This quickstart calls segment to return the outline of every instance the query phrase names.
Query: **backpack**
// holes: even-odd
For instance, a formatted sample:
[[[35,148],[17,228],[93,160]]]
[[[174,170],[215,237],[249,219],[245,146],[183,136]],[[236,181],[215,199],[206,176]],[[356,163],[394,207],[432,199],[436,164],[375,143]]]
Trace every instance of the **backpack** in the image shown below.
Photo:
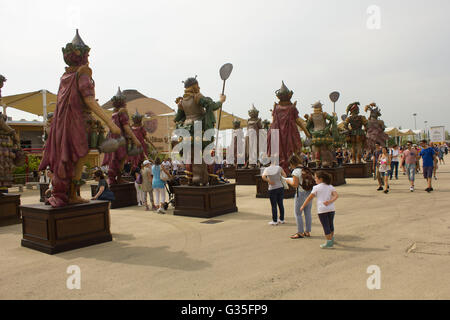
[[[315,181],[313,174],[313,173],[309,168],[303,167],[302,170],[302,180],[301,187],[306,191],[311,191],[316,184]]]

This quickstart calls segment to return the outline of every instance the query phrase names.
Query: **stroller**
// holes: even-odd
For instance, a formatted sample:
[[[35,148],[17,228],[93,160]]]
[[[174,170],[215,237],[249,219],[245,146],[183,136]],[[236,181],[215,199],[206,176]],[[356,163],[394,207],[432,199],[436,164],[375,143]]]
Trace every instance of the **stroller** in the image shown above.
[[[164,203],[164,208],[166,211],[169,207],[170,204],[173,207],[175,207],[175,204],[174,191],[173,187],[181,185],[179,176],[174,176],[171,180],[167,181],[167,182],[165,185],[166,190],[169,196],[169,201]]]

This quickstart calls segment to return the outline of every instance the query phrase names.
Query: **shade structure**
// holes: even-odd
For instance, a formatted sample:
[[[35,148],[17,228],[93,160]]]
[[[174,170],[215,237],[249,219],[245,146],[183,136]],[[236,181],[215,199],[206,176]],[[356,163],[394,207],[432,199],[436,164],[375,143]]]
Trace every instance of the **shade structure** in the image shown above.
[[[415,131],[410,129],[400,129],[392,127],[390,128],[386,128],[385,133],[392,137],[414,136],[413,135],[418,135],[417,131],[420,133],[420,129]]]
[[[13,108],[39,116],[46,116],[46,114],[50,112],[54,112],[56,106],[57,96],[49,91],[45,89],[41,90],[30,92],[13,95],[2,97],[2,105]]]
[[[241,121],[241,128],[243,128],[247,126],[247,120],[244,119],[224,111],[222,111],[222,115],[220,127],[219,131],[233,129],[233,120],[236,119],[240,121]],[[156,115],[151,118],[167,118],[172,122],[174,121],[176,114],[176,112],[171,112],[171,113]]]
[[[388,127],[390,128],[386,128],[385,131],[386,134],[392,137],[396,137],[400,136],[400,133],[398,129],[394,127]]]

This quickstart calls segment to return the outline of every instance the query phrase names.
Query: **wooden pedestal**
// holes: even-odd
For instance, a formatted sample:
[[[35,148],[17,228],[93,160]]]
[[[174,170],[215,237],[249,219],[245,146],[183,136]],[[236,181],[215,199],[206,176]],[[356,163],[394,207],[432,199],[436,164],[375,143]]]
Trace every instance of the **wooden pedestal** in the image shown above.
[[[110,232],[109,201],[91,201],[90,203],[56,208],[42,204],[28,205],[20,207],[23,219],[23,233],[22,246],[49,254],[54,254],[105,242],[112,241],[112,236]]]
[[[261,175],[257,175],[259,176],[256,176],[256,182],[257,180],[256,189],[257,189],[256,198],[269,198],[268,188],[268,184],[267,182],[263,180]],[[289,190],[284,190],[284,199],[290,199],[295,197],[296,190],[291,187],[290,186]]]
[[[261,174],[261,170],[259,169],[237,169],[235,170],[236,174],[236,184],[239,185],[256,185],[256,176]]]
[[[115,199],[114,201],[111,201],[111,209],[115,209],[124,207],[135,206],[137,205],[137,196],[135,187],[134,183],[126,183],[120,184],[110,185],[110,190],[114,193]],[[92,196],[96,196],[97,185],[91,185],[91,192]]]
[[[40,197],[40,202],[45,202],[45,193],[49,186],[49,183],[39,183]]]
[[[224,172],[225,178],[230,179],[236,179],[236,168],[233,166],[229,166],[231,167],[224,167]]]
[[[368,178],[372,176],[370,173],[370,164],[366,163],[363,163],[359,164],[347,164],[343,166],[345,171],[345,178]]]
[[[332,185],[334,186],[338,186],[346,184],[345,175],[345,171],[344,167],[338,167],[334,168],[326,168],[314,169],[310,169],[314,172],[319,171],[324,171],[328,173],[332,176]]]
[[[236,203],[236,184],[220,184],[222,185],[208,186],[178,186],[174,187],[175,199],[175,208],[174,215],[204,218],[210,218],[229,213],[237,212],[238,210]]]
[[[0,227],[10,225],[16,224],[20,224],[21,222],[19,206],[20,206],[20,195],[14,194],[0,194]]]

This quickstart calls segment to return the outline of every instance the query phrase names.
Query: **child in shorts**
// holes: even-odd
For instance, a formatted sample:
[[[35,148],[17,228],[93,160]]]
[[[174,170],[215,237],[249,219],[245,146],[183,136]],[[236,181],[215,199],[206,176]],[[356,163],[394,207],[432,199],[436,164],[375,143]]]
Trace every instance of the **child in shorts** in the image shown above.
[[[337,192],[331,184],[332,177],[327,173],[323,171],[318,171],[315,175],[315,179],[317,184],[313,189],[309,197],[305,201],[299,211],[301,211],[311,202],[313,198],[317,198],[317,204],[316,204],[320,221],[323,227],[327,242],[319,246],[323,249],[333,248],[335,238],[334,237],[334,226],[335,208],[334,203],[338,198]]]

